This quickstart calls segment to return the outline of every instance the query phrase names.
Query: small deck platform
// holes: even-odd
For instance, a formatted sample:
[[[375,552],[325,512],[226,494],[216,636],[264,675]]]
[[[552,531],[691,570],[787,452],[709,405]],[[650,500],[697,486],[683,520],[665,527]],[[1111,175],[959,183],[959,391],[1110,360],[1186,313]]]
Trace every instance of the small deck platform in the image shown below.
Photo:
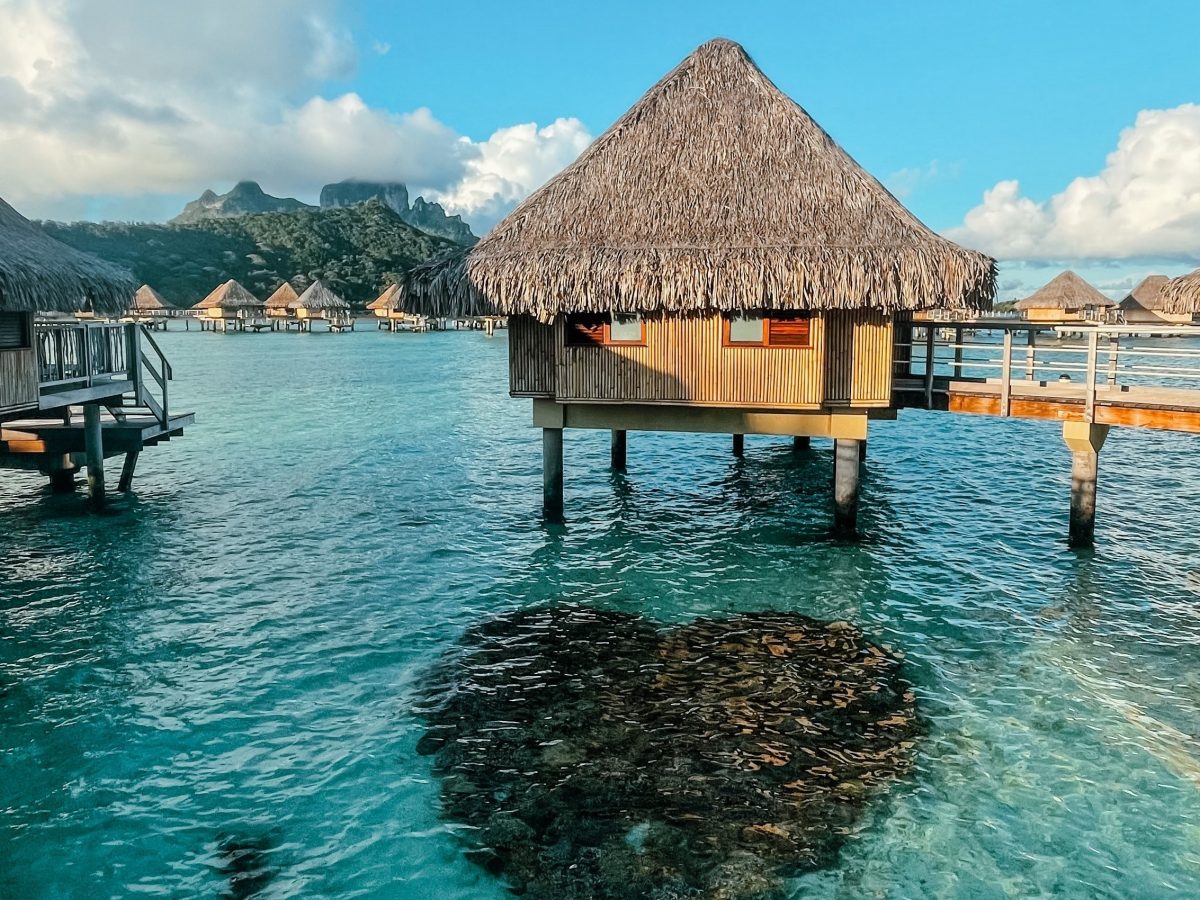
[[[85,443],[85,426],[82,412],[72,411],[69,423],[63,415],[53,419],[35,418],[7,421],[0,424],[0,468],[23,469],[49,472],[65,468],[80,468],[84,465]],[[170,414],[165,425],[151,414],[137,414],[116,418],[109,412],[101,417],[104,456],[108,458],[133,453],[182,435],[185,428],[194,424],[195,414],[189,413]]]

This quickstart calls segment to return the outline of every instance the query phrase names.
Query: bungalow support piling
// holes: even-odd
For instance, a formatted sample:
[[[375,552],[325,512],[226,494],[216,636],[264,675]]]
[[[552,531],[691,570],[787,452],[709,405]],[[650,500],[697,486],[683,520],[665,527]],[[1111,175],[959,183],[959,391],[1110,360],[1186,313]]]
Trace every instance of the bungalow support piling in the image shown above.
[[[140,451],[130,451],[126,453],[118,485],[118,491],[123,493],[131,490],[133,478],[135,473],[137,462],[140,455]]]
[[[104,458],[100,408],[99,403],[84,404],[84,427],[85,459],[87,470],[88,498],[89,505],[97,511],[105,506]]]
[[[627,451],[627,430],[612,430],[611,435],[611,465],[613,469],[622,470],[626,469]]]
[[[1069,545],[1074,548],[1091,548],[1094,544],[1098,465],[1098,455],[1108,435],[1109,426],[1077,421],[1068,421],[1063,423],[1063,439],[1072,454],[1072,473],[1069,530]]]
[[[544,511],[553,515],[561,514],[564,508],[563,491],[564,484],[563,473],[563,427],[553,428],[543,428]]]
[[[742,457],[744,454],[744,434],[732,434],[732,452],[735,457]]]
[[[793,440],[793,451],[800,452],[809,450],[811,446],[811,439],[807,436],[795,436]]]
[[[860,440],[839,438],[835,442],[834,507],[834,530],[837,535],[844,537],[854,537],[857,533],[857,518],[861,457]]]

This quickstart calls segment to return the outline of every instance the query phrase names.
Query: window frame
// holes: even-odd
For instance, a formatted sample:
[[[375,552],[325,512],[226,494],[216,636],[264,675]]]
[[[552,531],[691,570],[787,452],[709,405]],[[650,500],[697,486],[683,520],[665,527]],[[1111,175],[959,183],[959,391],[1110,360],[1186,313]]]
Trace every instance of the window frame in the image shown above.
[[[744,349],[809,350],[813,349],[812,330],[812,312],[806,310],[784,311],[763,310],[760,315],[763,322],[763,337],[761,342],[731,341],[731,327],[735,313],[722,313],[722,348],[735,349]],[[771,342],[771,323],[773,319],[781,320],[787,318],[805,319],[808,323],[808,332],[805,344],[780,344]]]
[[[0,352],[10,352],[25,351],[33,349],[33,337],[32,316],[24,311],[13,311],[5,310],[0,312],[0,316],[14,316],[17,322],[19,331],[19,343],[12,346],[0,345]]]
[[[635,316],[639,325],[639,337],[635,340],[614,340],[611,334],[613,315],[610,311],[605,313],[567,313],[564,318],[564,346],[570,348],[580,348],[612,346],[617,347],[633,347],[646,346],[646,319],[641,313],[624,313],[619,315]],[[577,316],[605,316],[601,326],[601,342],[577,340],[572,340],[574,326],[571,319]]]

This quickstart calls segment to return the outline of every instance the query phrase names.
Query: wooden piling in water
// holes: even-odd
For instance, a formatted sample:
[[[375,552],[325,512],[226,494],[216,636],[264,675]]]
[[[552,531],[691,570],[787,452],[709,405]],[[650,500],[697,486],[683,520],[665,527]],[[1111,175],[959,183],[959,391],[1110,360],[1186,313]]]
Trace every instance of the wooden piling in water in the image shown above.
[[[131,488],[140,452],[135,450],[126,453],[124,462],[118,484],[118,492],[128,492]]]
[[[87,470],[88,496],[89,505],[97,511],[105,506],[105,496],[103,439],[99,403],[84,404],[84,424],[85,458]]]
[[[798,452],[803,451],[808,451],[811,447],[811,439],[807,436],[795,436],[793,440],[793,450]]]
[[[854,537],[857,533],[857,518],[861,457],[860,440],[838,438],[835,442],[834,503],[834,533],[843,537]]]
[[[612,430],[611,435],[611,465],[613,469],[622,470],[626,469],[627,455],[627,430]]]
[[[1088,548],[1094,546],[1097,486],[1098,480],[1098,456],[1109,431],[1109,426],[1077,421],[1068,421],[1063,424],[1063,438],[1072,454],[1072,477],[1068,542],[1072,548]]]
[[[732,437],[732,452],[735,457],[742,457],[744,454],[744,434],[734,434]]]
[[[563,449],[563,428],[543,428],[543,466],[544,488],[544,508],[547,513],[561,514],[564,508]]]

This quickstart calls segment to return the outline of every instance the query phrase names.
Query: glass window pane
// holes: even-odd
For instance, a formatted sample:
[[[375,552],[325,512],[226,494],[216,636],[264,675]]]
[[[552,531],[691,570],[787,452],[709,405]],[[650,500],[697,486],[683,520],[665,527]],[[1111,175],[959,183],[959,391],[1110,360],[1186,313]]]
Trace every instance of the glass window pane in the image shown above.
[[[765,321],[763,316],[754,314],[740,314],[730,318],[730,335],[729,339],[731,343],[748,343],[761,344],[764,340],[764,331]]]
[[[614,342],[640,342],[642,338],[642,324],[640,315],[618,314],[613,314],[610,329],[610,340]]]

